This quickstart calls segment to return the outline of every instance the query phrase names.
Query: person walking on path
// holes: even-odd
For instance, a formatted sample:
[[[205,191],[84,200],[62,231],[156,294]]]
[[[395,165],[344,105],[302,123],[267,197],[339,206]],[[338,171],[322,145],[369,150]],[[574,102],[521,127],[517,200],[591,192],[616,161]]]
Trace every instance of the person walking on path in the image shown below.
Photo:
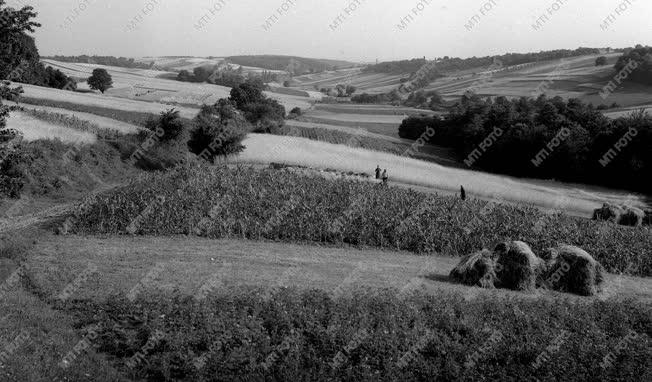
[[[460,191],[460,195],[462,200],[465,201],[466,199],[466,192],[463,186],[461,186]]]
[[[376,179],[379,180],[381,179],[381,170],[379,166],[378,165],[375,171]]]
[[[388,176],[387,171],[385,168],[382,174],[382,180],[384,185],[387,185],[388,180]]]

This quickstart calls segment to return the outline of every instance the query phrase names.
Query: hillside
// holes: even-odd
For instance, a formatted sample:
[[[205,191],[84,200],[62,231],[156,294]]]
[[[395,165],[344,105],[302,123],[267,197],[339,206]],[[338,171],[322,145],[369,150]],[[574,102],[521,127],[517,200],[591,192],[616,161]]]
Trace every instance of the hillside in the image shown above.
[[[246,66],[263,68],[269,70],[277,70],[288,71],[298,75],[308,73],[315,73],[352,67],[357,64],[345,61],[326,59],[317,59],[292,56],[266,55],[256,55],[252,56],[234,56],[226,57],[226,60],[231,63]]]

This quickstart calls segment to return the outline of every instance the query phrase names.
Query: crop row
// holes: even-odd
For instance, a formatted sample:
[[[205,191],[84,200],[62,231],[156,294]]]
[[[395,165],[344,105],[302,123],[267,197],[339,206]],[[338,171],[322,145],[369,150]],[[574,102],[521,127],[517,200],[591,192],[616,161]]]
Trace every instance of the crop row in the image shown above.
[[[560,243],[579,246],[594,256],[608,271],[643,276],[652,276],[652,236],[648,228],[628,228],[559,214],[547,214],[533,207],[498,204],[421,193],[413,191],[342,179],[329,180],[317,175],[307,176],[284,170],[259,170],[248,167],[233,168],[187,165],[164,173],[147,175],[124,187],[88,200],[76,212],[74,230],[81,233],[97,233],[162,235],[191,234],[213,238],[234,237],[294,242],[311,242],[406,250],[418,253],[462,256],[505,240],[520,240],[530,243],[535,253]]]

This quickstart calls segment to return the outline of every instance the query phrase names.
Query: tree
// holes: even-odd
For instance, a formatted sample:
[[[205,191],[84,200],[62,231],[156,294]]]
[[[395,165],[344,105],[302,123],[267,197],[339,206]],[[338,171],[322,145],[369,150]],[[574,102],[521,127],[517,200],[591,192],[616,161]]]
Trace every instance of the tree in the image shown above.
[[[190,82],[195,78],[186,70],[181,70],[178,75],[177,78],[178,81],[189,82]]]
[[[346,88],[346,94],[347,96],[351,96],[353,94],[357,91],[357,88],[355,86],[351,85],[347,85]]]
[[[175,140],[180,136],[184,129],[184,125],[179,116],[179,110],[171,109],[160,113],[162,114],[156,119],[152,119],[148,120],[145,127],[149,130],[155,132],[160,128],[164,132],[160,139],[163,142]]]
[[[230,101],[225,99],[221,99],[213,106],[204,105],[193,121],[195,127],[191,132],[191,136],[188,145],[189,150],[203,159],[212,163],[216,158],[221,156],[225,157],[241,152],[244,148],[241,142],[249,131],[251,131],[251,126],[241,114],[236,109],[234,104]]]
[[[110,74],[104,69],[98,68],[93,70],[92,75],[87,82],[92,90],[100,90],[103,94],[107,90],[111,88],[113,83]]]
[[[595,65],[598,66],[603,66],[607,65],[608,62],[606,57],[605,56],[601,56],[597,58],[596,57]]]

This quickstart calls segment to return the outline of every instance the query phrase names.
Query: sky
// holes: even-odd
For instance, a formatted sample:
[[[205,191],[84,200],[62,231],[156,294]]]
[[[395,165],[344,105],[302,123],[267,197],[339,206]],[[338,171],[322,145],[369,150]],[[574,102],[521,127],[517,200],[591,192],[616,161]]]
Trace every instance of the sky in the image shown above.
[[[69,55],[90,54],[135,57],[162,56],[225,56],[251,54],[274,54],[368,62],[421,57],[432,58],[445,56],[466,57],[557,49],[573,49],[579,47],[623,47],[652,44],[652,1],[645,0],[336,0],[27,0],[6,0],[9,6],[32,5],[39,14],[38,20],[43,26],[34,34],[41,55]]]

